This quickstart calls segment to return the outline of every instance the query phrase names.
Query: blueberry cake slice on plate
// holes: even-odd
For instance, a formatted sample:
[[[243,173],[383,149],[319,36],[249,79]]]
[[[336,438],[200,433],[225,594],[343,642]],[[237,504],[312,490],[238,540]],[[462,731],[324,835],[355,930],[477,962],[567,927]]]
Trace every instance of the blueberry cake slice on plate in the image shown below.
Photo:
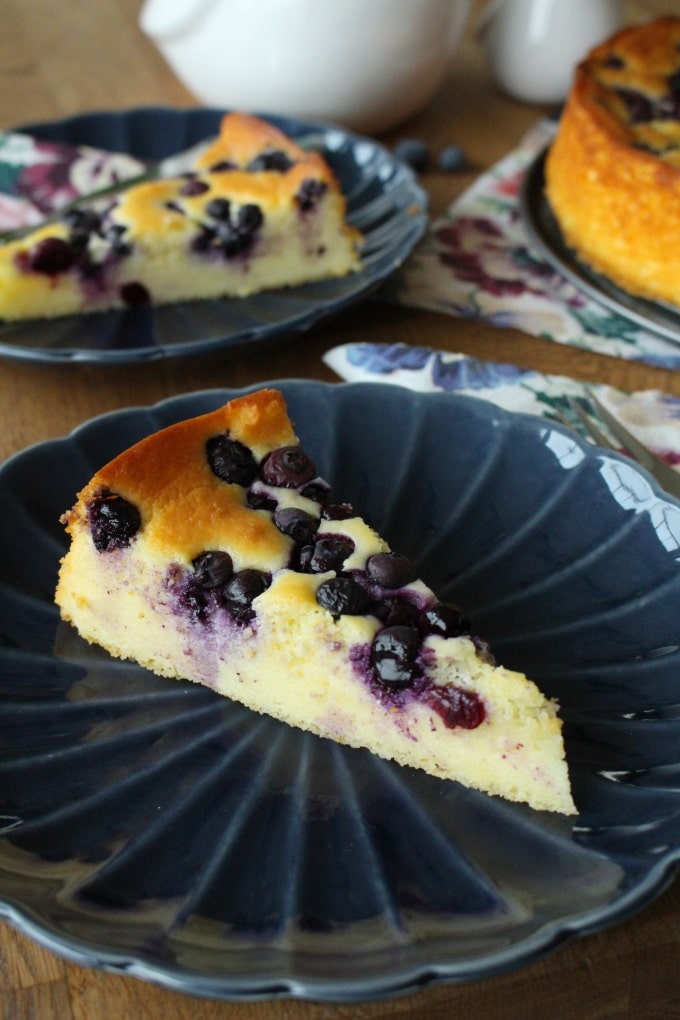
[[[47,223],[0,248],[0,318],[7,320],[58,316],[119,307],[252,294],[263,290],[345,275],[360,268],[360,234],[347,224],[345,199],[327,162],[319,152],[308,152],[270,123],[246,114],[232,113],[224,116],[219,136],[198,151],[191,171],[178,177],[152,180],[132,185],[101,207],[76,206],[59,221]]]
[[[97,472],[62,518],[71,544],[61,563],[56,599],[62,615],[88,641],[98,644],[115,656],[136,661],[160,675],[191,680],[292,725],[496,795],[567,814],[574,812],[557,708],[523,675],[495,665],[483,642],[472,636],[466,616],[455,606],[441,603],[416,573],[410,560],[398,554],[347,504],[337,501],[298,441],[279,390],[265,389],[236,399],[213,412],[172,425],[135,444]]]

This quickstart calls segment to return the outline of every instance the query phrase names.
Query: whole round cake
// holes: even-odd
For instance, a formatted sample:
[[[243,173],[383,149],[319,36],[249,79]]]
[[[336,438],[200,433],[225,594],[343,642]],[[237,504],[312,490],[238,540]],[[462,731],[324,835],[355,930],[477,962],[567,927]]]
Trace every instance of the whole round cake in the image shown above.
[[[546,159],[546,195],[566,242],[585,263],[631,293],[646,298],[680,306],[680,68],[680,18],[665,17],[646,24],[625,28],[589,52],[577,68],[555,139]]]

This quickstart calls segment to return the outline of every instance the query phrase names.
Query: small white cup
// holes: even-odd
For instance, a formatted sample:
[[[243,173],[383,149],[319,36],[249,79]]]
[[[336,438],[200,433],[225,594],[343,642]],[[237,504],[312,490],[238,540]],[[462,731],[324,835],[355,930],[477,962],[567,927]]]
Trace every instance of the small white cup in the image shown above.
[[[149,35],[179,78],[204,103],[228,108],[287,115],[310,120],[334,121],[362,132],[384,132],[424,107],[444,79],[469,15],[472,0],[240,0],[145,0],[140,17],[141,28]]]
[[[544,103],[560,103],[569,91],[575,66],[591,48],[608,37],[622,24],[621,0],[492,0],[482,12],[477,31],[485,51],[492,74],[501,88],[513,97],[527,102]]]

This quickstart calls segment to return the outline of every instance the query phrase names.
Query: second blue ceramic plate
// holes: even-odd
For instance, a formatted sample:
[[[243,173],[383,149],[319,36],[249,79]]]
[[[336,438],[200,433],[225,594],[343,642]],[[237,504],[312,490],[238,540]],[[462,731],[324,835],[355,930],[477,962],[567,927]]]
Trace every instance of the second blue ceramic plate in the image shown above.
[[[16,323],[0,322],[0,356],[49,362],[77,361],[120,363],[199,354],[247,343],[261,342],[305,332],[321,320],[366,297],[398,268],[423,234],[427,220],[427,199],[412,171],[377,143],[332,126],[306,123],[279,117],[267,118],[293,138],[323,154],[336,175],[348,203],[348,221],[364,234],[362,271],[342,278],[258,294],[247,298],[178,303],[170,305]],[[183,110],[152,107],[119,112],[84,114],[63,121],[30,125],[20,128],[42,139],[126,153],[153,162],[184,150],[217,133],[224,111],[203,108]]]
[[[425,580],[469,609],[476,631],[488,638],[500,662],[527,671],[548,695],[559,698],[578,818],[563,818],[501,801],[287,727],[196,686],[161,679],[85,644],[60,620],[52,598],[65,538],[59,517],[94,470],[133,441],[176,420],[213,409],[236,392],[206,392],[96,418],[66,438],[28,449],[0,469],[0,913],[49,948],[81,963],[128,972],[197,995],[235,999],[295,996],[332,1001],[362,1000],[415,991],[431,982],[479,979],[533,960],[570,937],[610,925],[648,902],[671,879],[680,858],[680,507],[629,461],[588,447],[556,424],[504,412],[480,400],[445,394],[418,394],[392,385],[280,382],[298,432],[322,473],[405,553],[414,557]]]

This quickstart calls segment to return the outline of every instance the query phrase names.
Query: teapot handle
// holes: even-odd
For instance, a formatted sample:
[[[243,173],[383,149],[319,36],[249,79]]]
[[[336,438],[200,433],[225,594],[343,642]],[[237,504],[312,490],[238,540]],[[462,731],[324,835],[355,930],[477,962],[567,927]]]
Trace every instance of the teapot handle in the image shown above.
[[[153,39],[177,37],[196,28],[208,11],[218,0],[145,0],[139,18],[140,28]]]

